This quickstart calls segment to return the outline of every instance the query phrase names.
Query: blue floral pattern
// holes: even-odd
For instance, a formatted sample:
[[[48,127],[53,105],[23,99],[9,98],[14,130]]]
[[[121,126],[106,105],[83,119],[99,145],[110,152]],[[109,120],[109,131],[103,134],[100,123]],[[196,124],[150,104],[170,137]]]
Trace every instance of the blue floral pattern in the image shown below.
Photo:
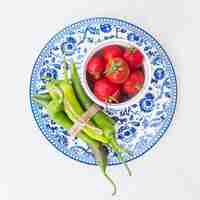
[[[154,73],[155,79],[158,80],[162,80],[164,77],[164,73],[165,73],[163,69],[161,68],[157,68]]]
[[[45,68],[42,68],[39,74],[40,76],[40,78],[45,84],[46,80],[44,79],[48,78],[52,78],[56,79],[58,75],[56,74],[58,74],[56,69],[47,67],[48,68],[43,67]]]
[[[112,29],[110,24],[101,24],[100,27],[101,31],[105,33],[107,33],[111,32]]]
[[[130,32],[127,36],[127,39],[130,41],[138,41],[139,40],[139,36],[138,36],[135,34],[131,32],[131,34]]]
[[[96,164],[94,157],[89,147],[79,139],[74,140],[68,135],[67,131],[60,127],[51,120],[46,112],[46,110],[32,101],[32,95],[45,91],[44,82],[41,77],[58,78],[62,76],[61,66],[63,66],[63,53],[65,54],[68,62],[72,59],[76,60],[78,64],[78,70],[81,77],[81,71],[82,63],[88,51],[92,49],[99,43],[105,40],[114,39],[124,39],[136,45],[144,51],[152,66],[152,80],[146,92],[145,96],[141,97],[134,105],[117,110],[111,109],[106,109],[105,112],[111,117],[116,120],[117,140],[123,146],[129,149],[132,153],[123,155],[126,161],[132,160],[142,155],[158,142],[165,133],[172,119],[176,105],[176,78],[173,67],[169,58],[159,43],[149,34],[137,26],[121,20],[109,18],[93,18],[84,20],[67,27],[55,35],[42,50],[33,68],[30,84],[30,98],[32,111],[38,126],[45,137],[60,151],[71,158],[87,164]],[[109,165],[120,164],[115,153],[110,151],[108,157]]]
[[[61,47],[62,51],[65,55],[69,56],[73,55],[74,52],[76,47],[76,39],[73,37],[67,37],[65,42],[62,43]]]
[[[154,102],[152,98],[144,98],[140,100],[139,104],[142,111],[147,112],[151,112],[153,110],[154,106]]]

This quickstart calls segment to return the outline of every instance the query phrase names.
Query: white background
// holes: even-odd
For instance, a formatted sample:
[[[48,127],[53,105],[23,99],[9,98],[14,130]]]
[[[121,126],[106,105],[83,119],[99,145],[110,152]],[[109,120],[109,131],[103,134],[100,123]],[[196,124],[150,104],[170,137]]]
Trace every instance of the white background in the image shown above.
[[[177,199],[186,200],[200,200],[200,145],[199,116],[200,70],[199,59],[200,55],[199,44],[200,31],[199,26],[200,10],[196,0],[109,0],[50,0],[46,1],[38,0],[31,1],[25,0],[0,0],[0,7],[0,137],[0,200],[15,200],[70,199],[105,200],[109,199],[120,200],[144,200],[148,199],[161,200]],[[134,175],[130,178],[121,166],[109,168],[109,172],[118,185],[118,195],[111,198],[111,187],[100,174],[99,169],[82,164],[69,159],[63,155],[47,142],[38,129],[31,113],[28,94],[29,90],[29,80],[33,64],[41,49],[44,45],[54,34],[67,25],[81,19],[95,16],[108,16],[125,19],[142,27],[156,37],[167,51],[175,66],[178,82],[178,102],[176,115],[172,124],[167,133],[155,147],[141,158],[129,163]]]

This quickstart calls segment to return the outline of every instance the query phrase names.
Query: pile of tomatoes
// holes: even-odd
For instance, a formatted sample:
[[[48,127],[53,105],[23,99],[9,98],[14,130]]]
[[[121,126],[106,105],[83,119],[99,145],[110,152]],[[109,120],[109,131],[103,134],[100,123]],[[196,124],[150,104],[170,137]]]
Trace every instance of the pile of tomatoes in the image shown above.
[[[88,83],[95,96],[100,100],[104,102],[112,103],[116,103],[123,102],[137,94],[143,86],[144,82],[144,76],[143,61],[144,59],[142,53],[136,48],[126,48],[119,45],[111,45],[103,48],[96,53],[89,61],[87,65],[87,77]]]

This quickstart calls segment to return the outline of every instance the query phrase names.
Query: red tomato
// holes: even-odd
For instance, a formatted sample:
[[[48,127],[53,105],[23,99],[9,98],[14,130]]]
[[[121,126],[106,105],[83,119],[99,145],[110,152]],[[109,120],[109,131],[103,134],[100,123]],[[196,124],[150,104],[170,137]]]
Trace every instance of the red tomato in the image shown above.
[[[121,47],[117,45],[112,45],[108,46],[104,48],[103,48],[102,52],[103,50],[103,57],[106,62],[107,62],[111,59],[117,57],[122,57],[123,55],[123,51]]]
[[[134,70],[140,68],[143,62],[143,56],[142,54],[138,49],[134,48],[127,48],[124,52],[123,57],[129,65],[132,70]]]
[[[87,66],[87,71],[91,78],[95,80],[96,80],[100,79],[102,74],[105,69],[105,65],[103,59],[99,58],[101,57],[95,56],[93,57],[92,57]]]
[[[139,71],[141,70],[136,70],[138,71],[133,72],[125,83],[124,82],[123,88],[124,92],[130,96],[136,95],[140,90],[142,87],[144,83],[144,76],[143,72]]]
[[[138,84],[143,84],[144,82],[144,73],[140,70],[136,70],[138,71],[133,72],[130,77],[132,81]]]
[[[98,80],[94,83],[94,91],[93,91],[96,97],[100,100],[106,102],[118,102],[120,95],[120,90],[118,85],[110,82],[105,78]]]
[[[127,79],[129,75],[130,71],[128,65],[122,58],[117,57],[112,59],[111,59],[106,66],[106,71],[105,69],[106,77],[112,82],[118,84],[124,83]]]

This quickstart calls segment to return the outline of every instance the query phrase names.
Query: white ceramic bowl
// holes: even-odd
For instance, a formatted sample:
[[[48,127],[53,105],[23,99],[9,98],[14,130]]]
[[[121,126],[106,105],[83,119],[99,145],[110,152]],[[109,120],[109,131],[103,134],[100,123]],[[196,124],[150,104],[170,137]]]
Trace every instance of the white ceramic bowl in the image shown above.
[[[82,82],[83,88],[84,88],[87,95],[97,104],[105,108],[119,109],[120,108],[130,106],[136,103],[139,99],[143,98],[149,85],[151,78],[151,66],[148,58],[145,54],[143,50],[138,46],[126,40],[120,39],[113,39],[105,41],[104,41],[98,44],[95,48],[88,52],[83,63],[83,69],[82,67],[83,73],[82,71],[83,77]],[[108,45],[118,45],[126,47],[135,47],[139,49],[142,53],[144,57],[144,69],[145,79],[144,84],[141,90],[134,96],[128,100],[124,102],[118,103],[105,103],[99,100],[93,93],[88,85],[86,77],[86,68],[89,61],[95,53],[96,53],[101,49],[106,46],[110,46]]]

